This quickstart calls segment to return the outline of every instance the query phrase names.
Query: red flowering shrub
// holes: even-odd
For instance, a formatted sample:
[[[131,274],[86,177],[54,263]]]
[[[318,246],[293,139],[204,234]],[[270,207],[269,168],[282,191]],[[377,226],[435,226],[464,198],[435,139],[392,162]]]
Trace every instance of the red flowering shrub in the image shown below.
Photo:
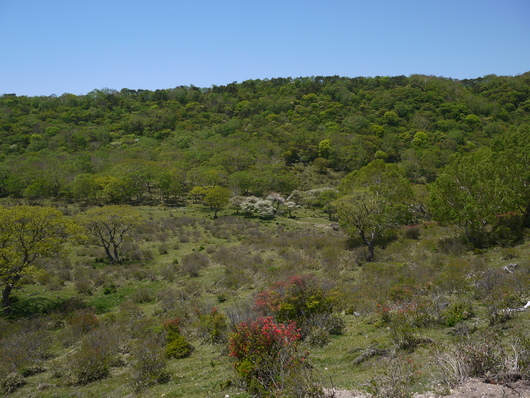
[[[229,355],[235,359],[234,369],[239,380],[247,391],[255,396],[267,396],[272,395],[274,391],[285,390],[288,383],[300,376],[304,364],[305,356],[298,352],[300,337],[300,333],[294,322],[287,325],[275,323],[272,317],[262,317],[250,322],[242,322],[236,327],[229,340]]]
[[[317,329],[339,334],[341,330],[331,330],[337,327],[341,329],[342,322],[331,315],[338,300],[338,291],[312,275],[296,275],[284,281],[278,282],[269,289],[258,294],[254,303],[254,308],[263,315],[273,315],[278,322],[296,322],[304,339],[311,334],[312,329]]]

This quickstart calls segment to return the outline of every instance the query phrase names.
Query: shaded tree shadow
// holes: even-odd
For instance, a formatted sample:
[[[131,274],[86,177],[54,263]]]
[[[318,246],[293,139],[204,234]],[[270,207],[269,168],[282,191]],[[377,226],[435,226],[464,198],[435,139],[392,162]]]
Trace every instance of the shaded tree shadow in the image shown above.
[[[56,300],[40,297],[32,297],[18,298],[15,296],[12,303],[11,307],[14,312],[10,315],[15,318],[19,317],[23,317],[40,314],[47,314],[55,310],[60,306],[62,301],[58,299]]]

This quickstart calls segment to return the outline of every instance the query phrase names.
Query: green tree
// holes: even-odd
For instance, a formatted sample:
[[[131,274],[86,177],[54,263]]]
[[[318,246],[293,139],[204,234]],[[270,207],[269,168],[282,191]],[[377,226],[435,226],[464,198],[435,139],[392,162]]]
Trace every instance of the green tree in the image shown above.
[[[229,176],[229,180],[228,182],[231,189],[241,195],[246,195],[251,192],[255,182],[255,177],[251,172],[247,171],[238,171],[233,173]]]
[[[399,121],[400,119],[397,113],[393,111],[387,111],[383,116],[383,121],[390,126],[395,126],[399,124]]]
[[[496,162],[490,149],[485,147],[473,153],[456,156],[451,163],[444,168],[438,178],[430,187],[430,198],[432,214],[436,220],[454,224],[462,228],[469,241],[476,247],[483,247],[487,242],[487,230],[494,220],[496,215],[511,210],[512,199],[511,192],[503,182],[497,169]]]
[[[101,186],[97,182],[97,178],[95,175],[87,173],[77,174],[72,184],[72,194],[76,200],[84,200],[86,201],[95,200],[97,196],[97,192],[101,190]]]
[[[331,147],[331,141],[330,139],[327,139],[320,141],[318,145],[318,156],[325,159],[328,159],[330,155]]]
[[[131,193],[135,196],[136,200],[141,200],[146,191],[150,193],[153,183],[155,166],[152,162],[140,161],[136,159],[128,159],[123,161],[114,167],[111,172],[113,176],[127,183]]]
[[[3,308],[5,313],[11,313],[11,293],[20,283],[23,278],[37,276],[43,272],[37,260],[56,256],[63,251],[65,243],[74,235],[78,233],[74,222],[65,218],[59,210],[47,207],[14,206],[16,207],[0,207],[0,279],[3,285]]]
[[[96,244],[104,249],[108,259],[112,263],[117,263],[121,262],[119,248],[124,241],[132,231],[133,229],[141,224],[140,214],[130,206],[124,206],[112,205],[99,208],[94,208],[89,210],[83,215],[79,217],[80,224],[85,227],[88,234],[94,238]]]
[[[112,176],[104,176],[96,178],[96,182],[101,188],[101,190],[105,197],[107,202],[115,204],[121,203],[125,203],[130,201],[134,192],[132,184],[129,179],[124,179]]]
[[[167,202],[173,198],[179,198],[183,196],[186,186],[186,173],[170,167],[166,167],[160,166],[155,172],[155,182],[160,194],[160,198],[163,203]]]
[[[513,209],[521,212],[524,216],[526,227],[530,227],[530,125],[524,125],[512,129],[498,137],[494,142],[492,146],[493,152],[493,157],[496,162],[495,172],[503,182],[503,184],[510,192],[510,197],[513,202]]]
[[[231,194],[228,188],[220,187],[220,186],[216,186],[208,190],[204,198],[204,203],[209,206],[214,212],[214,218],[217,218],[217,213],[221,210],[228,205]]]
[[[367,247],[369,252],[367,260],[374,261],[374,251],[377,241],[382,238],[387,231],[407,222],[411,219],[411,205],[413,201],[413,195],[410,182],[406,178],[402,170],[394,164],[388,164],[378,158],[361,169],[348,174],[340,184],[339,189],[345,195],[333,203],[339,223],[353,236],[358,235]]]

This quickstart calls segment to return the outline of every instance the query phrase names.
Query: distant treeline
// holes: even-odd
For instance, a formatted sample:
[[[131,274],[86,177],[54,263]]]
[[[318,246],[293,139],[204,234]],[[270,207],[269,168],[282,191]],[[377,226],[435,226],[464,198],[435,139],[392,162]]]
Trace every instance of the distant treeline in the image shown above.
[[[7,94],[0,97],[0,196],[31,199],[52,198],[100,201],[110,203],[180,200],[195,186],[225,186],[238,195],[261,195],[273,191],[289,193],[295,189],[306,190],[327,186],[336,186],[344,175],[365,166],[375,159],[397,164],[414,184],[427,184],[435,180],[439,169],[449,163],[452,154],[472,152],[479,147],[490,146],[494,138],[511,129],[530,124],[530,73],[512,77],[490,75],[478,79],[460,80],[420,75],[388,77],[318,77],[254,80],[203,89],[192,86],[161,90],[96,90],[81,96],[70,94],[46,97],[30,97]]]

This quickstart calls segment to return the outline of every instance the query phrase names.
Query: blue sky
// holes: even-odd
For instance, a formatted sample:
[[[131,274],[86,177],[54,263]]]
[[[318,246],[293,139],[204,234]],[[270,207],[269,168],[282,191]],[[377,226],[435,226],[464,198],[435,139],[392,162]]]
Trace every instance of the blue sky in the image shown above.
[[[19,95],[84,94],[94,89],[162,89],[185,85],[208,87],[253,79],[284,77],[341,75],[349,77],[424,74],[462,79],[480,77],[488,74],[515,75],[530,71],[530,0],[349,0],[305,1],[291,0],[247,1],[175,0],[125,1],[121,0],[91,1],[59,0],[0,0],[0,93],[15,93]]]

